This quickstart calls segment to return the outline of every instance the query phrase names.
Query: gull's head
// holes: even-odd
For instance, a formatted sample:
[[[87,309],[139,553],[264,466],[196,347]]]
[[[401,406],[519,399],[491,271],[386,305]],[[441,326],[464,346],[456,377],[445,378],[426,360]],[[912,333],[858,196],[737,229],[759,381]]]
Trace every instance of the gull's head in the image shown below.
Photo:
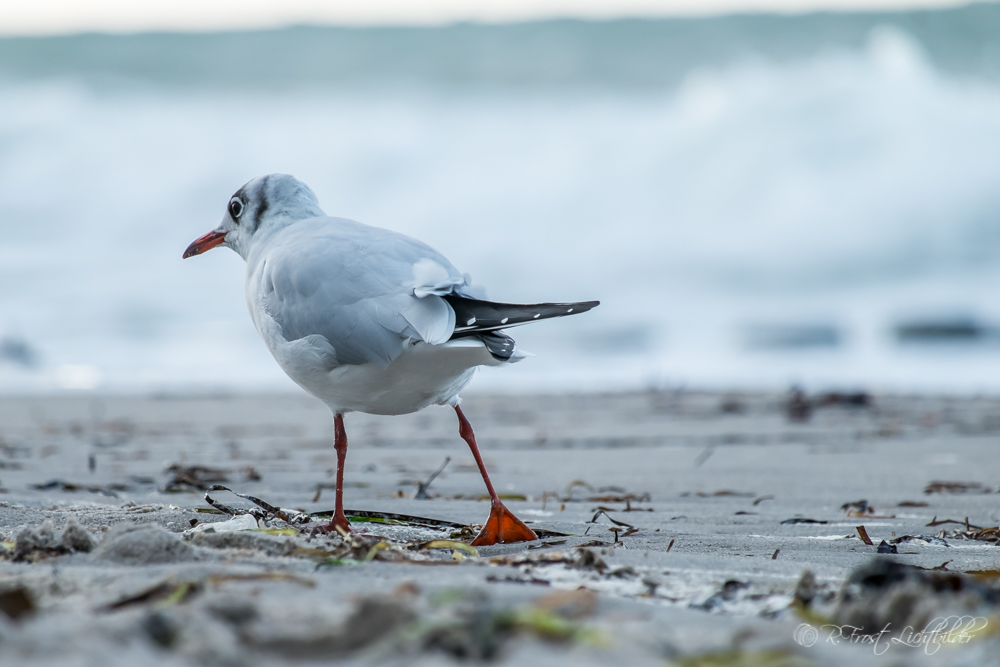
[[[229,200],[221,224],[214,230],[196,239],[184,252],[183,258],[194,256],[220,245],[228,247],[246,258],[255,239],[266,235],[270,232],[296,221],[324,215],[312,190],[302,182],[287,174],[270,174],[250,181],[233,194]]]

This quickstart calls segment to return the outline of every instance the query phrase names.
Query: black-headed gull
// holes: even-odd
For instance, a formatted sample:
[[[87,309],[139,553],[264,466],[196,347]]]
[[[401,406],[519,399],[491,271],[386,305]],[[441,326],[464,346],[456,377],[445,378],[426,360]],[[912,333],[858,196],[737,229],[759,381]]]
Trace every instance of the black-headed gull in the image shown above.
[[[343,414],[353,411],[383,415],[412,413],[433,404],[451,405],[457,413],[461,436],[469,445],[492,499],[491,515],[472,544],[481,545],[535,540],[537,535],[503,505],[490,481],[471,427],[460,406],[459,392],[468,384],[478,366],[498,366],[524,358],[504,329],[538,320],[586,312],[600,302],[521,305],[490,302],[445,257],[425,244],[401,234],[341,218],[327,217],[310,188],[290,175],[274,174],[251,180],[231,197],[220,227],[194,241],[182,254],[185,259],[221,245],[231,248],[246,260],[246,300],[253,322],[277,362],[293,381],[325,403],[333,413],[338,460],[335,514],[327,529],[351,530],[343,510],[343,476],[347,445]]]

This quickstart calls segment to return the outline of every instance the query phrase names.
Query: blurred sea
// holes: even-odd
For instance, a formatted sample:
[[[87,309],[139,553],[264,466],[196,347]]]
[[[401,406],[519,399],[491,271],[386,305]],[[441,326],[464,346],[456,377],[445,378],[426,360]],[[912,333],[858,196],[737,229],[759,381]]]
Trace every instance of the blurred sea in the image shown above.
[[[521,346],[537,355],[513,368],[483,371],[476,390],[594,390],[649,387],[854,389],[967,393],[1000,391],[1000,4],[982,4],[959,9],[879,14],[831,14],[407,28],[291,28],[260,33],[0,38],[0,391],[239,391],[292,388],[255,333],[243,303],[243,261],[225,249],[182,262],[186,244],[218,224],[230,194],[253,176],[290,172],[311,185],[328,213],[402,231],[434,245],[499,301],[603,300],[592,314],[512,330]]]

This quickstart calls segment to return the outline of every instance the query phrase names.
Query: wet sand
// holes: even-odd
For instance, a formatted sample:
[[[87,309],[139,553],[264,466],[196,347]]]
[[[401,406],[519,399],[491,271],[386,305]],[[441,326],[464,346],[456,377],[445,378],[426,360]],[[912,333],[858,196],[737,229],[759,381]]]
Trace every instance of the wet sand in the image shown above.
[[[513,511],[548,536],[538,543],[480,548],[477,556],[457,548],[413,548],[432,540],[466,540],[456,526],[355,523],[362,534],[346,546],[338,536],[311,535],[308,526],[261,514],[250,525],[211,512],[198,485],[217,483],[285,509],[309,513],[332,510],[334,456],[329,412],[315,400],[299,395],[3,398],[0,402],[0,517],[0,662],[12,664],[308,664],[336,658],[359,662],[435,664],[470,658],[519,663],[754,664],[981,664],[998,649],[993,591],[1000,552],[982,528],[998,526],[1000,399],[891,396],[809,398],[808,410],[790,411],[786,395],[650,392],[599,396],[470,396],[465,403],[497,488]],[[349,449],[344,502],[349,509],[408,515],[464,525],[482,522],[489,512],[484,487],[449,409],[435,408],[407,417],[347,416]],[[941,640],[941,650],[831,638],[829,627],[854,618],[843,581],[873,562],[919,565],[930,576],[952,576],[965,597],[938,596],[923,579],[880,617],[902,623],[914,609],[946,615],[957,609],[984,619],[989,629],[967,640]],[[211,497],[242,512],[254,504],[221,490]],[[414,494],[448,456],[451,460],[418,500]],[[895,542],[896,555],[875,554],[880,541]],[[855,529],[862,524],[875,544],[866,546]],[[803,622],[816,629],[818,639],[803,635]]]

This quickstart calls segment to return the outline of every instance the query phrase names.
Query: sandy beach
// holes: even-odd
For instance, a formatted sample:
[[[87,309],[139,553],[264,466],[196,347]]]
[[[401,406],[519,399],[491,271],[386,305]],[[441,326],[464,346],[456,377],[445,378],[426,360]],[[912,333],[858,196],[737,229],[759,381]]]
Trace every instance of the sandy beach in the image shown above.
[[[356,534],[345,539],[315,531],[333,505],[332,425],[325,407],[300,395],[6,397],[0,403],[0,537],[0,655],[5,665],[302,664],[331,661],[427,664],[490,660],[502,664],[606,664],[610,661],[689,665],[986,664],[997,650],[997,532],[997,495],[1000,399],[848,395],[721,394],[677,391],[602,395],[470,396],[465,402],[499,493],[543,537],[539,542],[470,549],[471,526],[487,517],[485,491],[449,410],[441,408],[395,419],[350,414],[345,500]],[[918,636],[934,619],[967,614],[962,628],[939,624]],[[864,544],[856,527],[863,526],[873,545]]]

